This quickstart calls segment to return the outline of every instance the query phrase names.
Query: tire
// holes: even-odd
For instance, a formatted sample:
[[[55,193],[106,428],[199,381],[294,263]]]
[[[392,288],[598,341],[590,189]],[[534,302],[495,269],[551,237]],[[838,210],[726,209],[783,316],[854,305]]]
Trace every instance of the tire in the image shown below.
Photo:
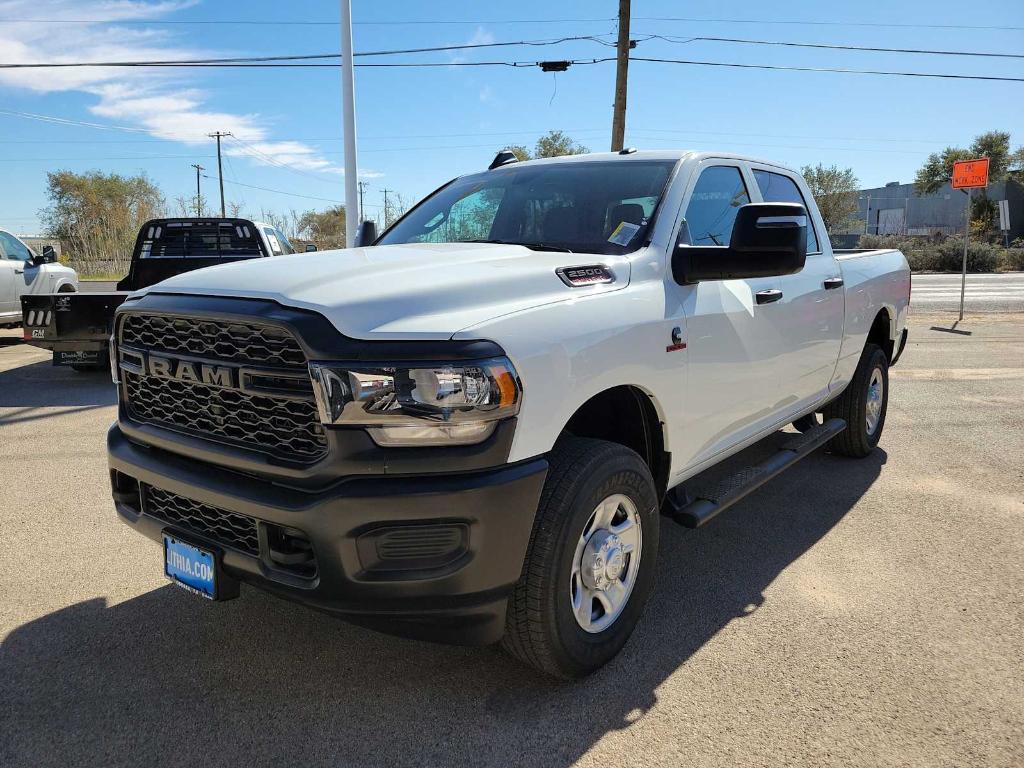
[[[648,467],[638,454],[624,446],[595,439],[567,438],[558,443],[549,458],[550,468],[539,504],[521,578],[508,601],[503,647],[516,658],[550,675],[568,679],[582,677],[605,665],[622,649],[636,626],[653,587],[658,549],[659,519],[656,488]],[[605,609],[620,599],[614,613]],[[581,563],[588,566],[586,583]]]
[[[888,373],[888,359],[881,348],[873,344],[866,344],[852,380],[841,396],[827,405],[824,411],[824,419],[841,418],[847,422],[847,428],[828,443],[829,450],[836,454],[859,458],[868,456],[877,446],[884,427],[889,390]]]

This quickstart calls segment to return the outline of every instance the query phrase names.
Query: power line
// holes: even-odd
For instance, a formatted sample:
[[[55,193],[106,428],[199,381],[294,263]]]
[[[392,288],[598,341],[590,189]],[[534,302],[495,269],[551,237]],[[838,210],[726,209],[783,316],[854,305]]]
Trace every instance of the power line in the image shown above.
[[[327,59],[341,59],[342,53],[217,58],[126,61],[6,63],[0,64],[0,68],[9,69],[101,67],[134,67],[138,66],[157,67],[227,65],[272,62],[311,61]],[[355,52],[352,57],[370,57],[432,52],[441,52],[474,49],[523,46],[532,47],[555,45],[567,42],[586,41],[594,42],[614,48],[614,44],[592,35],[588,36],[575,36],[538,40],[503,41],[401,49],[391,49]]]
[[[1012,82],[1024,82],[1024,77],[1015,77],[914,72],[852,69],[846,68],[808,67],[774,65],[749,64],[672,59],[649,57],[631,57],[631,61],[641,61],[655,63],[665,63],[686,65],[786,71],[853,74],[926,78]]]
[[[306,170],[297,168],[291,165],[266,154],[250,144],[238,138],[233,136],[234,140],[239,144],[242,145],[243,151],[251,156],[262,160],[273,166],[291,171],[318,180],[333,183],[335,180],[324,177]]]
[[[631,61],[699,66],[785,71],[833,73],[985,81],[1010,82],[1024,82],[1024,77],[1016,77],[915,72],[818,67],[805,67],[673,59],[654,57],[631,57]],[[360,63],[353,66],[371,68],[432,68],[501,66],[515,68],[545,67],[556,64],[562,67],[562,71],[572,65],[584,66],[615,61],[615,57],[572,59],[555,62],[537,61],[426,62]],[[305,59],[309,56],[289,57],[254,57],[251,62],[237,63],[233,61],[179,64],[153,64],[146,62],[139,62],[116,64],[84,64],[81,66],[156,66],[268,68],[336,68],[335,64],[309,62],[295,63],[290,59]],[[0,69],[11,66],[23,67],[39,65],[0,65]]]
[[[656,34],[649,34],[642,41],[657,39],[672,43],[709,42],[718,42],[770,46],[776,46],[873,52],[919,54],[953,56],[1008,58],[1024,59],[1024,54],[985,52],[877,47],[838,44],[804,43],[784,41],[771,41],[750,39],[715,37],[699,36],[686,38]]]
[[[343,201],[334,199],[320,197],[297,193],[239,182],[238,180],[224,179],[225,183],[262,191],[280,194],[288,196],[344,205]],[[203,174],[203,178],[219,181],[219,177],[211,175]],[[366,207],[372,207],[379,208],[379,205],[367,204]]]
[[[827,21],[727,18],[669,17],[635,17],[636,20],[678,23],[709,24],[742,24],[765,25],[864,27],[871,28],[970,30],[1011,31],[1024,31],[1024,27],[1013,26],[953,24],[898,23],[843,21]],[[123,25],[184,25],[207,26],[225,25],[236,26],[338,26],[340,22],[331,20],[191,20],[87,19],[83,18],[63,19],[51,19],[28,18],[24,19],[3,19],[3,24],[21,23],[30,24],[100,24]],[[353,25],[364,26],[468,25],[560,24],[565,23],[607,23],[617,21],[612,17],[593,17],[589,18],[521,19],[456,19],[353,21]]]
[[[1024,31],[1024,27],[1010,26],[978,25],[934,24],[836,21],[783,20],[773,19],[743,19],[680,17],[636,17],[636,20],[666,22],[709,23],[772,25],[864,27],[878,28],[972,30],[1015,31]]]
[[[88,19],[77,18],[75,19],[6,19],[1,23],[60,24],[101,24],[124,25],[188,25],[205,26],[209,25],[258,26],[339,26],[339,21],[251,20],[132,20]],[[353,25],[366,26],[434,25],[527,24],[590,23],[606,23],[616,20],[612,18],[560,18],[554,19],[435,20],[352,21]]]

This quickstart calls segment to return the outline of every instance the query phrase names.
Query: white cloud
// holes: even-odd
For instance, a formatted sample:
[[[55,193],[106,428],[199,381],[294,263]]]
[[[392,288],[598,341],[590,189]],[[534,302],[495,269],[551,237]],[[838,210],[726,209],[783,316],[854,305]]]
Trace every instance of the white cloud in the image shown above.
[[[300,142],[273,140],[267,119],[257,113],[241,114],[219,110],[211,105],[217,97],[193,86],[190,70],[99,68],[59,69],[0,70],[0,88],[19,88],[41,93],[85,92],[98,98],[90,110],[94,115],[150,131],[154,136],[191,145],[209,142],[208,133],[226,130],[245,143],[226,142],[225,152],[261,165],[287,165],[305,172],[342,173],[342,168],[313,147]],[[86,11],[74,0],[0,0],[0,50],[5,63],[160,60],[218,56],[218,52],[179,44],[171,34],[142,25],[117,25],[119,21],[147,21],[196,5],[199,0],[109,0],[91,5]],[[17,19],[88,19],[97,21],[89,24],[33,24],[2,21]]]

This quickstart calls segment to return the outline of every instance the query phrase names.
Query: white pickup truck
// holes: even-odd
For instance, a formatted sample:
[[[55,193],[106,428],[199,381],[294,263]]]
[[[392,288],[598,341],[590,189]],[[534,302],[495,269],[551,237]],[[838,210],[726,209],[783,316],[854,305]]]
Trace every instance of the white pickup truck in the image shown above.
[[[231,264],[179,275],[134,294],[118,309],[112,343],[120,416],[107,437],[113,494],[120,518],[163,546],[166,577],[210,600],[233,597],[241,581],[386,631],[459,643],[502,642],[515,656],[556,676],[579,677],[603,665],[627,643],[653,587],[661,516],[696,527],[819,446],[856,458],[873,451],[883,431],[889,387],[887,373],[905,344],[911,273],[901,252],[890,250],[835,254],[804,180],[788,168],[727,153],[627,152],[521,162],[502,152],[487,171],[454,179],[425,199],[368,247]],[[773,457],[708,489],[691,482],[700,472],[792,423],[798,430]]]

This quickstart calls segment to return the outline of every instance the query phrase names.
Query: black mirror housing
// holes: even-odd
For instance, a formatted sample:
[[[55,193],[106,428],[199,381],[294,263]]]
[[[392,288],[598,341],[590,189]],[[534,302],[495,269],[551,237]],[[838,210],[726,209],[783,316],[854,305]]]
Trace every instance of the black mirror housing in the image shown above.
[[[688,284],[710,280],[742,279],[785,275],[799,272],[806,262],[808,214],[804,206],[792,203],[750,203],[739,208],[728,246],[691,246],[684,243],[677,243],[672,259],[673,276],[677,283]]]
[[[49,245],[44,245],[42,249],[42,258],[45,263],[52,263],[56,261],[56,255],[53,246]]]
[[[371,246],[376,241],[378,236],[375,222],[367,220],[360,223],[356,239],[356,247],[364,247]]]
[[[304,248],[305,252],[316,252],[318,249],[316,245],[312,243],[307,243]]]

